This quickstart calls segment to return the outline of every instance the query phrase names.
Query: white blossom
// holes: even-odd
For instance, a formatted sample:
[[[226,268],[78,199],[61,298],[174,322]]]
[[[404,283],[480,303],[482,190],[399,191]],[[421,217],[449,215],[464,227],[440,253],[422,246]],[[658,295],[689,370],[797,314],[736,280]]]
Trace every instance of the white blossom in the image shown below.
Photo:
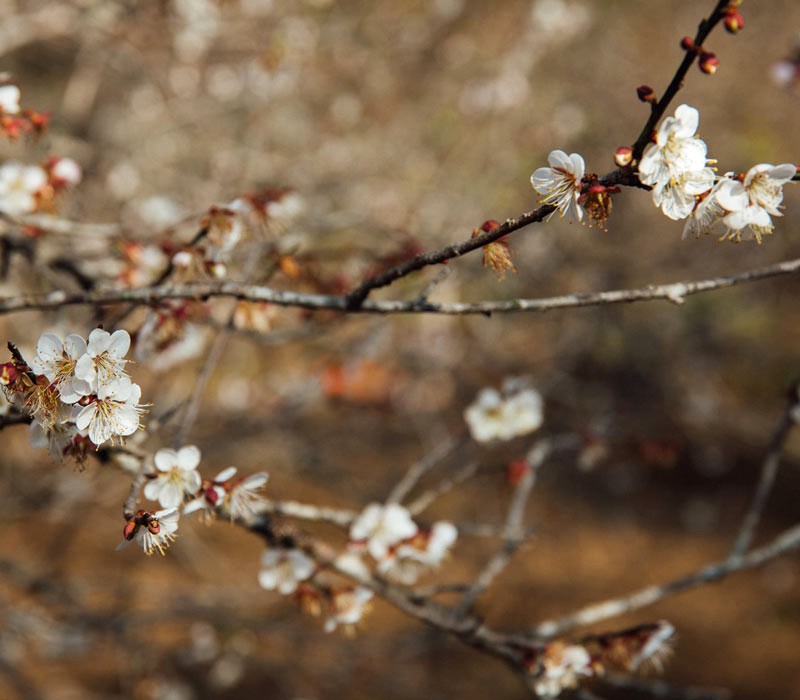
[[[326,621],[325,626],[325,631],[330,633],[341,625],[350,627],[357,624],[368,610],[370,602],[373,596],[373,592],[365,587],[358,587],[353,590],[336,593],[332,601],[333,611]]]
[[[127,361],[124,359],[129,349],[131,340],[126,330],[118,330],[111,334],[104,330],[97,328],[92,331],[89,336],[85,354],[76,362],[75,375],[90,384],[94,391],[98,391],[102,386],[124,376],[125,372],[124,368]]]
[[[548,156],[549,167],[538,168],[531,176],[531,183],[536,192],[543,197],[543,203],[555,206],[562,216],[567,215],[571,220],[581,221],[583,217],[583,210],[578,203],[578,199],[581,189],[581,181],[585,172],[584,158],[576,153],[568,155],[563,151],[554,149]]]
[[[412,537],[417,533],[418,529],[407,509],[398,504],[392,503],[384,505],[374,503],[367,506],[364,510],[352,524],[350,530],[350,539],[359,542],[365,541],[367,550],[376,561],[381,561],[390,554],[390,549],[404,540]]]
[[[419,576],[429,570],[440,566],[458,536],[457,528],[449,522],[436,522],[428,532],[420,532],[409,541],[399,544],[388,557],[384,558],[379,564],[379,571],[394,581],[409,585],[415,584]]]
[[[63,341],[56,335],[52,333],[43,333],[37,343],[37,355],[31,359],[29,363],[31,368],[36,374],[45,376],[58,390],[62,401],[71,405],[92,392],[89,383],[75,376],[75,370],[77,362],[86,352],[86,342],[82,337],[75,334],[68,335]]]
[[[262,568],[258,577],[260,586],[267,590],[275,590],[284,595],[290,595],[296,590],[299,583],[308,579],[314,573],[316,566],[313,560],[300,550],[295,548],[289,549],[269,548],[262,555]]]
[[[194,496],[200,488],[202,480],[197,469],[200,462],[201,452],[196,446],[188,445],[176,450],[166,448],[158,450],[154,456],[154,462],[157,472],[154,478],[147,483],[144,488],[144,496],[151,500],[157,500],[163,508],[175,508],[181,504],[185,495]]]
[[[543,424],[543,401],[539,392],[530,388],[515,388],[510,384],[506,384],[505,395],[492,388],[486,388],[480,391],[476,399],[463,413],[473,439],[479,442],[487,442],[495,439],[508,440],[537,430]]]
[[[773,228],[771,216],[782,216],[779,209],[783,196],[783,186],[793,178],[797,171],[796,165],[786,163],[781,165],[761,164],[755,165],[746,173],[743,182],[733,179],[724,181],[717,194],[717,202],[729,212],[722,220],[728,229],[725,237],[731,240],[740,241],[745,230],[749,228],[759,244],[763,235],[771,235]]]
[[[63,185],[77,185],[82,180],[82,171],[79,164],[73,159],[64,157],[57,160],[53,164],[50,169],[51,178],[57,183]]]
[[[20,162],[7,162],[0,166],[0,211],[11,216],[17,216],[33,212],[37,207],[36,192],[47,183],[47,174],[41,167],[24,165]]]
[[[269,475],[263,471],[247,477],[235,484],[228,490],[224,503],[231,520],[240,519],[249,519],[258,513],[264,501],[263,497],[257,492],[262,490],[268,481]]]
[[[654,186],[653,193],[653,199],[656,206],[660,208],[667,217],[674,220],[682,220],[691,214],[697,203],[697,196],[711,190],[714,184],[715,174],[711,168],[706,167],[696,170],[685,171],[673,177],[665,183],[659,183]]]
[[[729,178],[730,174],[726,174],[723,178],[719,179],[710,191],[697,202],[692,212],[686,220],[682,235],[684,239],[691,235],[698,237],[703,234],[708,234],[716,224],[726,215],[727,211],[717,200],[717,193],[725,181]]]
[[[0,112],[7,114],[17,114],[20,110],[20,103],[21,93],[19,88],[14,85],[5,85],[0,87]]]
[[[579,681],[579,677],[592,675],[591,660],[590,656],[584,647],[577,645],[566,645],[557,642],[550,645],[544,653],[542,673],[535,681],[534,688],[537,695],[546,698],[557,698],[563,689],[573,689],[577,687]]]
[[[135,533],[134,538],[142,547],[145,553],[149,556],[157,550],[163,556],[166,550],[175,539],[178,526],[179,514],[176,509],[166,509],[155,512],[148,520],[147,524],[140,525]]]
[[[699,123],[699,111],[685,104],[678,106],[673,117],[667,117],[663,120],[656,133],[656,142],[648,145],[645,149],[639,164],[639,178],[643,184],[665,187],[673,178],[680,178],[684,173],[701,170],[706,166],[707,145],[700,139],[695,137]]]
[[[85,407],[77,403],[73,408],[72,419],[80,430],[88,430],[89,439],[98,447],[108,440],[133,434],[139,427],[139,415],[142,411],[139,401],[141,397],[141,389],[126,376],[122,376],[113,381],[100,385],[96,396]]]

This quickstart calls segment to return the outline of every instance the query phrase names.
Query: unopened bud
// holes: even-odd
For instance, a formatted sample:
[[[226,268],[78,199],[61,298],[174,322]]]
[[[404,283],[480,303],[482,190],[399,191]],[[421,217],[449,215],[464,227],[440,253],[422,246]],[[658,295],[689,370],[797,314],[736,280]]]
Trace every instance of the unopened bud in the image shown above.
[[[688,36],[684,36],[681,40],[680,44],[681,48],[687,51],[691,51],[695,49],[695,44],[693,39]]]
[[[633,155],[633,151],[631,147],[625,146],[624,147],[620,147],[615,151],[614,160],[618,167],[623,167],[628,165],[631,163]]]
[[[741,30],[744,26],[744,19],[741,13],[735,10],[728,10],[724,20],[724,26],[729,33],[734,34]]]
[[[135,518],[127,521],[124,527],[123,532],[124,539],[129,541],[133,539],[139,527]]]
[[[705,52],[705,51],[700,54],[699,63],[699,67],[701,71],[707,74],[713,74],[717,72],[719,65],[719,60],[715,54],[711,52]]]
[[[0,385],[6,386],[15,382],[18,375],[17,367],[11,362],[0,365]]]
[[[636,90],[638,98],[643,102],[647,102],[653,104],[656,102],[656,97],[653,88],[648,85],[642,85],[638,87],[637,86]]]

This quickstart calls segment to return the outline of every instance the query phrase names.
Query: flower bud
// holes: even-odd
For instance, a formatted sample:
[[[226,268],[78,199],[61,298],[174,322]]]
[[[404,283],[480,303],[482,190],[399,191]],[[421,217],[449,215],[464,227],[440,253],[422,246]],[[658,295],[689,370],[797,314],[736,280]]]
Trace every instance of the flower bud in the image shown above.
[[[656,99],[655,94],[653,88],[648,85],[640,85],[636,90],[638,98],[643,102],[655,103]]]
[[[701,71],[707,74],[713,74],[717,72],[719,65],[719,60],[715,54],[711,52],[707,52],[703,51],[700,55],[699,62],[699,67]]]
[[[729,33],[734,34],[741,30],[744,26],[744,19],[741,13],[735,10],[728,10],[724,20],[724,24],[725,28]]]
[[[618,167],[623,167],[628,165],[632,162],[633,152],[632,147],[627,146],[617,148],[614,155],[614,161]]]
[[[692,38],[688,36],[684,36],[680,43],[681,48],[687,51],[692,51],[696,49],[695,44]]]
[[[131,518],[133,519],[127,521],[124,527],[123,531],[123,535],[125,540],[129,541],[133,539],[139,526],[137,523],[135,518]]]

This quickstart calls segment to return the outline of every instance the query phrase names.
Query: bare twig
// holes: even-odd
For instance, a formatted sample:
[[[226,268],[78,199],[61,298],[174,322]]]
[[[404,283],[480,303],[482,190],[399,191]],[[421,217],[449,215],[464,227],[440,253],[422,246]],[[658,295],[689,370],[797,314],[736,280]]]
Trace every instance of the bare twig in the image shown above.
[[[386,503],[400,503],[415,486],[422,476],[464,444],[467,438],[466,432],[463,434],[440,443],[429,453],[411,465],[402,479],[394,488],[387,499]]]
[[[343,527],[348,527],[357,516],[357,512],[351,510],[312,505],[290,500],[278,501],[266,500],[263,506],[265,513],[290,517],[302,520],[331,523]]]
[[[767,500],[774,484],[783,450],[794,423],[792,416],[793,412],[797,405],[797,392],[792,392],[792,396],[771,439],[763,462],[759,479],[750,507],[743,520],[741,527],[730,554],[731,559],[739,558],[748,550],[754,538],[759,521]]]
[[[411,502],[407,507],[408,511],[413,515],[417,515],[429,507],[435,500],[470,478],[475,474],[478,468],[478,463],[474,461],[465,464],[454,474],[450,477],[444,478],[435,486],[427,490]]]
[[[436,303],[398,300],[382,301],[365,301],[350,312],[386,314],[422,313],[456,315],[554,311],[560,309],[645,301],[666,300],[679,304],[689,296],[798,272],[800,268],[800,259],[793,259],[735,274],[706,279],[592,293],[577,293],[553,297],[459,303]],[[316,294],[279,290],[266,286],[232,282],[209,282],[118,290],[97,290],[89,292],[68,292],[59,290],[42,295],[31,294],[0,298],[0,315],[25,311],[55,309],[71,305],[132,303],[138,305],[151,305],[167,299],[183,299],[206,300],[213,297],[233,297],[243,300],[273,303],[280,306],[348,311],[347,296]]]
[[[620,597],[593,604],[560,618],[543,622],[531,631],[532,638],[549,638],[560,635],[579,626],[589,625],[636,610],[652,605],[668,597],[696,587],[721,580],[732,573],[758,567],[788,552],[800,548],[800,524],[785,531],[768,544],[737,559],[729,558],[706,566],[692,573],[665,583],[649,586]]]
[[[454,615],[463,616],[471,609],[477,599],[506,568],[521,544],[525,541],[527,534],[523,524],[525,509],[539,469],[551,451],[551,443],[543,439],[529,452],[526,458],[528,468],[518,482],[510,503],[503,532],[504,541],[501,548],[487,563],[455,608]]]

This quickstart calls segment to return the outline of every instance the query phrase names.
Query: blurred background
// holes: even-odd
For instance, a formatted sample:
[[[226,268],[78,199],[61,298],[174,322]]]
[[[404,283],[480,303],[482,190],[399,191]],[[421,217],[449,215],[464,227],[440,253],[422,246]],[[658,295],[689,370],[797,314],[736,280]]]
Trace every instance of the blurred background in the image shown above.
[[[269,278],[272,286],[310,291],[345,289],[382,265],[465,238],[485,220],[514,217],[538,205],[528,178],[554,148],[583,154],[589,172],[609,172],[616,147],[633,143],[648,113],[634,92],[644,82],[662,91],[682,56],[678,43],[713,6],[712,0],[640,3],[633,0],[350,0],[162,0],[153,2],[0,0],[0,66],[22,90],[24,105],[52,112],[52,126],[42,139],[1,143],[2,159],[41,162],[51,152],[78,161],[84,181],[61,203],[60,214],[77,221],[119,224],[123,241],[186,243],[209,207],[266,186],[293,189],[304,201],[304,213],[269,239],[293,260]],[[464,429],[463,411],[483,386],[499,386],[507,376],[528,377],[547,401],[543,435],[577,435],[582,447],[545,464],[527,515],[537,533],[477,607],[489,624],[511,631],[606,597],[681,575],[726,555],[750,498],[765,447],[784,409],[786,389],[800,376],[800,281],[786,277],[689,298],[682,306],[659,302],[493,318],[351,317],[273,309],[222,344],[185,441],[201,447],[206,477],[233,463],[244,473],[268,470],[270,496],[354,508],[383,499],[412,463]],[[230,527],[186,522],[168,557],[146,558],[133,548],[116,553],[130,477],[91,458],[82,472],[29,447],[24,425],[2,430],[0,514],[0,698],[183,700],[207,698],[524,698],[522,686],[505,667],[377,603],[356,636],[328,635],[290,601],[258,588],[260,541]],[[474,255],[421,273],[377,294],[376,298],[413,298],[433,280],[432,300],[506,299],[603,290],[724,275],[800,256],[800,191],[786,187],[786,215],[763,245],[681,239],[682,224],[665,219],[642,190],[619,193],[606,231],[555,220],[516,233],[509,239],[518,272],[501,280]],[[676,626],[680,639],[664,677],[671,684],[730,688],[738,699],[800,698],[800,564],[795,555],[596,628],[602,631],[665,618]],[[721,59],[715,77],[692,70],[678,99],[701,110],[700,132],[721,172],[799,160],[798,82],[773,80],[776,64],[792,54],[800,29],[800,5],[792,0],[743,4],[746,28],[734,37],[719,29],[705,46]],[[505,470],[533,444],[529,436],[495,447],[463,446],[430,479],[477,459],[476,476],[427,510],[422,519],[500,525],[511,493]],[[125,265],[117,238],[51,240],[35,262],[14,257],[0,294],[76,288],[76,280],[45,265],[47,255],[70,254],[89,274],[115,279]],[[157,426],[138,445],[151,451],[171,443],[180,422],[167,415],[191,394],[205,361],[201,355],[161,368],[143,359],[131,369]],[[87,334],[99,319],[87,308],[1,317],[2,335],[29,354],[43,331]],[[798,521],[800,437],[791,440],[758,542]],[[468,581],[499,543],[463,533],[450,563],[431,582]],[[652,697],[597,685],[601,697]],[[227,318],[230,302],[219,302],[204,323]],[[145,316],[141,309],[124,326],[133,332]]]

